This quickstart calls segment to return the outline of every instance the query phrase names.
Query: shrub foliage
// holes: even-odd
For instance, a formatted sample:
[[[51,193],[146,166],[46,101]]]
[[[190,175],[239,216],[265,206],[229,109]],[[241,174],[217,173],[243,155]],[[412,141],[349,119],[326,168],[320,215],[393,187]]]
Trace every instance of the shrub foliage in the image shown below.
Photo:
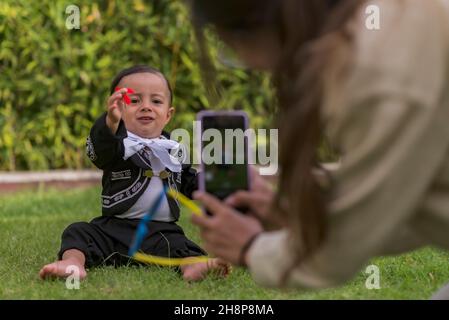
[[[209,105],[201,79],[196,44],[186,8],[182,0],[125,1],[105,0],[98,1],[80,0],[75,3],[62,0],[1,0],[0,8],[0,170],[39,170],[63,168],[81,169],[91,166],[84,154],[85,139],[94,120],[104,111],[110,83],[115,74],[123,68],[136,64],[147,64],[160,69],[167,77],[174,88],[176,114],[169,129],[181,127],[191,129],[192,121],[199,110],[217,107]],[[222,108],[246,110],[251,116],[252,128],[269,127],[275,113],[273,93],[269,77],[265,74],[227,67],[217,62],[218,78],[223,88]],[[68,29],[65,24],[71,13],[66,13],[66,7],[74,4],[80,8],[80,29]],[[220,45],[217,40],[209,37],[211,55],[216,57]]]

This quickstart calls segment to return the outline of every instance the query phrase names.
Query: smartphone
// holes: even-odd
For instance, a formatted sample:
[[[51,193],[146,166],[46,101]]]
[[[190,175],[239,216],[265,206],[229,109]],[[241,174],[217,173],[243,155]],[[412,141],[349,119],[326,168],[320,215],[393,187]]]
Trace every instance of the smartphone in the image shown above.
[[[248,115],[243,111],[200,111],[197,116],[199,123],[199,144],[200,157],[199,190],[207,192],[222,200],[238,190],[250,190],[248,139],[244,134],[248,127]],[[245,212],[247,208],[236,208],[240,211]]]

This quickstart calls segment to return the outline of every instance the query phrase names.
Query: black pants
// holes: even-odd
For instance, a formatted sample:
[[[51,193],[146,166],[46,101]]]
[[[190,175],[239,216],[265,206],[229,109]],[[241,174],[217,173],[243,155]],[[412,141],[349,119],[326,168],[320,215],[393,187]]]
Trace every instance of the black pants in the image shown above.
[[[112,265],[119,266],[133,262],[128,255],[128,251],[134,237],[140,219],[124,219],[107,216],[102,216],[92,220],[91,222],[79,222],[69,225],[62,234],[61,248],[58,254],[58,258],[61,259],[64,252],[70,249],[77,249],[83,252],[86,258],[86,267],[94,267],[100,265]],[[143,242],[140,251],[148,254],[165,257],[179,258],[204,255],[207,253],[193,242],[186,237],[182,229],[176,223],[151,221],[148,226],[148,233]]]

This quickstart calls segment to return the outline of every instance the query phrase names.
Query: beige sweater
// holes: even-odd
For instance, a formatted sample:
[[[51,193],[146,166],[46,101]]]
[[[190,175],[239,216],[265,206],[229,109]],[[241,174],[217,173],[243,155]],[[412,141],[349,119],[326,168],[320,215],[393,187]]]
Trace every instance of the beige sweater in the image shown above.
[[[336,193],[331,203],[328,218],[328,235],[321,249],[295,269],[287,284],[296,287],[328,287],[343,283],[357,273],[372,257],[403,252],[425,245],[433,245],[449,249],[449,10],[443,0],[380,0],[368,2],[380,6],[381,30],[371,31],[365,27],[365,6],[351,25],[356,29],[355,50],[351,57],[352,71],[340,82],[327,86],[323,111],[329,135],[342,152],[341,166],[333,175]],[[262,285],[279,286],[282,273],[291,264],[292,252],[289,248],[287,231],[266,232],[258,238],[249,250],[249,268],[255,280]]]

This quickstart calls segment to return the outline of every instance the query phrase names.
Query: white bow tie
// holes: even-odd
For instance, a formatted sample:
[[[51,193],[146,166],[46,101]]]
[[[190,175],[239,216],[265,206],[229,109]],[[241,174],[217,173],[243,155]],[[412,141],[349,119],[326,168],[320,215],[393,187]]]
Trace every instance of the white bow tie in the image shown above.
[[[123,159],[126,160],[138,152],[146,147],[151,150],[154,156],[159,159],[164,166],[173,172],[181,172],[182,167],[180,163],[177,158],[171,155],[168,150],[173,149],[179,148],[179,143],[173,140],[159,138],[149,139],[142,138],[128,131],[128,137],[123,140],[125,150]]]

